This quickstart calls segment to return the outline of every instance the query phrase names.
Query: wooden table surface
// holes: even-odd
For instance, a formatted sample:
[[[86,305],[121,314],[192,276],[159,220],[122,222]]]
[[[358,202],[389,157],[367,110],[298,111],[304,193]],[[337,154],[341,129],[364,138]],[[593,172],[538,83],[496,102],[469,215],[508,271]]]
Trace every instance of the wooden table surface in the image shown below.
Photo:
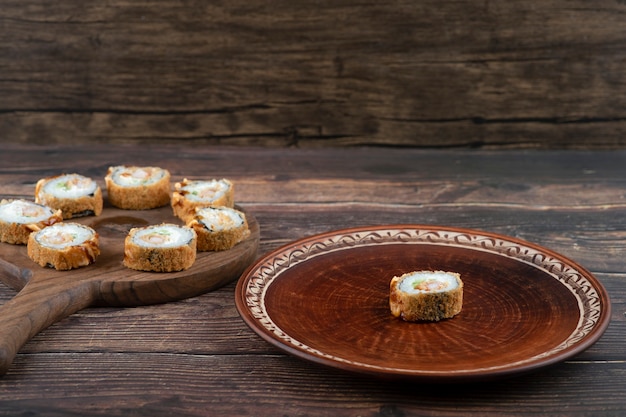
[[[40,178],[71,171],[102,179],[108,166],[119,164],[157,165],[171,170],[173,179],[227,177],[237,183],[236,200],[258,220],[261,230],[259,256],[301,237],[352,226],[410,223],[454,226],[494,232],[527,240],[561,253],[591,271],[608,290],[612,304],[611,324],[597,343],[575,357],[533,373],[498,381],[445,385],[381,380],[322,366],[289,356],[258,337],[240,318],[234,300],[235,282],[209,293],[176,302],[131,308],[89,307],[47,327],[22,347],[8,372],[0,378],[0,415],[59,416],[66,415],[158,416],[248,415],[253,416],[429,416],[508,415],[624,415],[626,411],[626,304],[626,276],[624,264],[626,245],[626,151],[433,150],[374,148],[299,149],[294,148],[115,146],[96,145],[76,147],[3,145],[0,154],[0,198],[32,198],[35,182]],[[16,295],[10,287],[0,284],[0,304]]]

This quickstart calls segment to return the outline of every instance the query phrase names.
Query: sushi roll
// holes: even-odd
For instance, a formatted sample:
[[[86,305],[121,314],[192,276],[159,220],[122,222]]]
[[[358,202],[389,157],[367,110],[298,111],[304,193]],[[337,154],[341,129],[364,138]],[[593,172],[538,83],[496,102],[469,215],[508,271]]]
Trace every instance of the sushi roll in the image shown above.
[[[62,210],[63,219],[92,215],[98,216],[102,213],[103,205],[102,191],[96,182],[90,178],[76,174],[66,174],[38,180],[35,189],[35,201],[53,208]]]
[[[234,207],[234,187],[232,182],[226,179],[200,180],[193,181],[185,178],[182,182],[175,183],[171,204],[175,215],[186,223],[192,220],[197,208],[216,206]]]
[[[439,271],[414,271],[392,278],[390,285],[390,296],[389,301],[392,315],[401,318],[406,321],[437,321],[453,317],[461,311],[463,302],[463,284],[458,273]]]
[[[124,245],[124,257],[123,264],[130,269],[157,272],[170,272],[188,269],[195,262],[197,238],[194,230],[184,226],[165,223],[143,227],[132,228],[126,238]]]
[[[250,233],[244,212],[228,207],[206,207],[197,209],[195,217],[187,225],[195,230],[197,235],[197,251],[218,251],[230,249],[250,235]]]
[[[105,180],[108,194],[108,198],[111,204],[118,208],[132,210],[141,210],[157,208],[168,204],[170,200],[170,174],[167,170],[157,167],[150,167],[128,166],[123,165],[109,167]]]
[[[27,246],[27,253],[30,258],[42,267],[51,267],[57,270],[69,270],[89,265],[95,262],[100,253],[99,244],[99,236],[92,228],[78,223],[62,222],[45,228],[30,235]]]
[[[62,214],[61,210],[56,210],[44,205],[25,200],[2,200],[0,203],[0,241],[12,244],[17,244],[26,245],[30,234],[34,231],[40,230],[46,227],[62,221]]]

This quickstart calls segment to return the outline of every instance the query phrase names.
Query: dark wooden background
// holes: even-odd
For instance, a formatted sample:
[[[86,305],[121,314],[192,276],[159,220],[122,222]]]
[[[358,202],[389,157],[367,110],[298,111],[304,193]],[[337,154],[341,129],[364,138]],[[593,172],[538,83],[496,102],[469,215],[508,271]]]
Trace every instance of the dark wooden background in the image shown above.
[[[438,147],[613,148],[626,146],[626,0],[445,1],[437,0],[238,0],[216,1],[184,0],[56,0],[0,0],[0,139],[4,142],[48,144],[152,142],[309,147],[326,146],[379,145]]]

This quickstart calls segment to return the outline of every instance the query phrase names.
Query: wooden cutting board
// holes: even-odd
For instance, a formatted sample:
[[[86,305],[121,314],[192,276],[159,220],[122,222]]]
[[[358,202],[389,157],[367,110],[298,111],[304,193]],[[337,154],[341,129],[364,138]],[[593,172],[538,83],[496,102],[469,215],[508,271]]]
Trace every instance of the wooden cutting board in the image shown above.
[[[218,288],[238,278],[242,273],[256,258],[260,235],[259,226],[255,218],[244,210],[251,233],[248,238],[229,250],[218,252],[198,252],[195,262],[188,270],[168,273],[146,272],[132,270],[123,266],[124,240],[131,228],[164,222],[182,224],[173,214],[171,207],[167,206],[158,209],[139,211],[122,210],[105,205],[102,215],[68,220],[93,227],[99,235],[101,253],[94,264],[74,270],[64,271],[41,267],[28,257],[26,246],[0,243],[0,280],[19,292],[15,297],[0,307],[0,374],[6,373],[19,349],[36,334],[50,325],[86,307],[99,305],[116,306],[134,306],[168,302],[196,296]]]

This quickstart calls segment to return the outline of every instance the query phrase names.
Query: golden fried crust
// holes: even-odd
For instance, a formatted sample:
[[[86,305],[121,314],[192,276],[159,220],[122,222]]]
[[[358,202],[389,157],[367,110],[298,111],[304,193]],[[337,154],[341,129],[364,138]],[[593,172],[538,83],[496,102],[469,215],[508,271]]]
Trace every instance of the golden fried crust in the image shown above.
[[[91,214],[98,216],[102,213],[103,207],[103,198],[101,188],[97,187],[93,195],[89,196],[83,196],[73,199],[63,198],[59,198],[47,193],[43,192],[43,187],[50,179],[42,179],[37,182],[35,190],[35,202],[43,204],[55,209],[60,209],[63,215],[63,219],[70,219],[74,217],[80,217]]]
[[[240,242],[246,239],[251,234],[244,216],[244,222],[241,226],[227,230],[217,231],[211,231],[206,228],[199,219],[195,218],[188,223],[187,226],[195,230],[197,234],[198,241],[197,246],[197,251],[218,251],[227,250],[233,247]]]
[[[208,203],[204,202],[193,201],[186,198],[186,192],[182,189],[191,182],[193,182],[185,178],[183,181],[175,183],[171,200],[171,204],[174,215],[181,219],[186,224],[194,218],[196,209],[213,206],[223,206],[233,208],[234,206],[234,184],[228,180],[223,180],[230,184],[228,191],[221,197]]]
[[[399,288],[400,283],[404,278],[404,276],[394,277],[390,283],[390,293],[389,302],[392,315],[401,318],[406,321],[437,321],[455,316],[461,311],[463,302],[463,284],[458,275],[456,274],[459,286],[451,291],[412,294],[406,293]]]
[[[58,270],[69,270],[89,265],[95,262],[100,253],[99,244],[99,237],[97,233],[90,239],[78,245],[70,246],[63,249],[56,249],[41,245],[36,238],[36,233],[32,233],[29,237],[27,247],[27,254],[36,263],[43,267],[52,267]]]
[[[133,242],[133,235],[141,228],[133,228],[126,237],[125,242],[124,257],[123,264],[128,268],[136,270],[156,272],[172,272],[185,270],[191,267],[195,261],[196,255],[197,238],[195,232],[191,241],[184,245],[171,248],[163,248],[145,247],[138,245]]]
[[[113,173],[112,167],[110,167],[105,178],[109,202],[116,207],[123,209],[134,210],[146,210],[164,206],[170,202],[170,171],[164,170],[164,176],[157,182],[150,184],[133,187],[122,186],[113,181],[112,175]]]
[[[8,223],[0,220],[0,242],[15,244],[26,245],[28,242],[29,235],[46,227],[62,221],[63,219],[61,210],[56,210],[52,216],[45,220],[40,222],[28,224],[16,223]],[[9,200],[2,200],[0,204],[5,204],[9,202]]]

